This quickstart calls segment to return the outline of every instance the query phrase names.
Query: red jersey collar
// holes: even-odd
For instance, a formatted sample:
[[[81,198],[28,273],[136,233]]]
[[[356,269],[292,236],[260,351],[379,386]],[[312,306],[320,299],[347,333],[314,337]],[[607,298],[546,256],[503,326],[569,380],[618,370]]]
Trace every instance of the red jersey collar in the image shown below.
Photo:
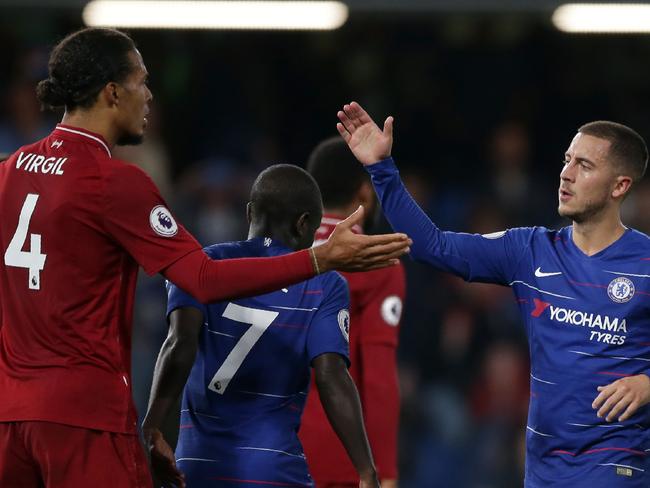
[[[70,126],[58,123],[53,133],[59,132],[62,136],[63,134],[71,136],[76,140],[97,145],[106,151],[109,157],[112,158],[112,155],[108,145],[104,138],[99,134],[87,130],[82,128]]]

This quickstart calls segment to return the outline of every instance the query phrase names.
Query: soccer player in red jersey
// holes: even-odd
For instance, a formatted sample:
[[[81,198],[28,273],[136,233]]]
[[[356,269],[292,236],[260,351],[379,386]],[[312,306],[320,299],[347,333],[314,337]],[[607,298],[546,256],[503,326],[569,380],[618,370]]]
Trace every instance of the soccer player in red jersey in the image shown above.
[[[405,280],[402,265],[356,274],[344,273],[350,287],[350,343],[351,375],[360,393],[367,433],[383,488],[396,486],[397,474],[397,444],[399,409],[399,396],[396,357],[399,325],[405,293]],[[316,243],[326,241],[345,214],[360,204],[367,208],[366,223],[372,219],[372,211],[376,206],[376,199],[370,179],[342,139],[338,137],[322,142],[311,154],[307,167],[321,189],[326,213],[316,235]],[[320,401],[317,388],[311,387],[302,421],[300,433],[311,474],[318,488],[337,488],[357,486],[358,476],[343,447],[330,426]],[[362,233],[361,227],[355,226],[353,231]]]
[[[0,165],[0,247],[3,256],[0,272],[0,486],[16,488],[147,487],[151,484],[144,453],[139,444],[131,388],[130,371],[132,312],[138,266],[150,274],[159,272],[204,303],[238,296],[268,292],[304,280],[328,269],[388,265],[409,246],[405,236],[355,236],[350,229],[362,211],[344,223],[324,246],[275,258],[211,261],[193,237],[177,223],[151,180],[139,168],[111,157],[112,146],[139,142],[143,136],[151,93],[147,85],[147,70],[131,38],[116,30],[91,28],[69,35],[54,48],[49,61],[49,77],[37,86],[38,97],[45,107],[66,107],[64,119],[47,138],[19,149]]]

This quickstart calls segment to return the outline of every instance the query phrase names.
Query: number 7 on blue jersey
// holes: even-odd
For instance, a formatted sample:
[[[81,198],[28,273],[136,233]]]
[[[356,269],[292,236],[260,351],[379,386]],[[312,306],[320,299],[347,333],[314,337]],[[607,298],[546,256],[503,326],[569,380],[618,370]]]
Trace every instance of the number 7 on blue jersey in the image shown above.
[[[231,380],[234,376],[253,347],[280,313],[240,306],[233,303],[229,303],[223,313],[223,317],[231,320],[252,325],[242,336],[231,351],[208,385],[209,389],[219,394],[224,394]]]

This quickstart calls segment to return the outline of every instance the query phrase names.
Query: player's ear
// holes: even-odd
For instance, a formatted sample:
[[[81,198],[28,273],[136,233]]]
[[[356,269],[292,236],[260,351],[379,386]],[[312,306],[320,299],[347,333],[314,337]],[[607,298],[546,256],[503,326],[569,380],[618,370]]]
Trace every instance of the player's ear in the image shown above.
[[[618,176],[615,181],[614,187],[612,191],[612,198],[618,198],[623,197],[629,192],[632,185],[632,179],[627,176]]]
[[[309,227],[309,212],[303,212],[300,216],[296,222],[296,233],[300,236],[304,236],[308,227]]]
[[[252,221],[252,202],[248,202],[246,206],[246,215],[247,223],[250,225]]]
[[[102,91],[103,95],[107,101],[109,106],[113,107],[118,105],[119,103],[118,87],[117,83],[113,82],[108,82],[104,87]]]
[[[304,212],[297,218],[293,231],[295,235],[296,246],[295,249],[304,249],[309,247],[313,244],[315,232],[314,224],[313,226],[314,215],[309,212]]]

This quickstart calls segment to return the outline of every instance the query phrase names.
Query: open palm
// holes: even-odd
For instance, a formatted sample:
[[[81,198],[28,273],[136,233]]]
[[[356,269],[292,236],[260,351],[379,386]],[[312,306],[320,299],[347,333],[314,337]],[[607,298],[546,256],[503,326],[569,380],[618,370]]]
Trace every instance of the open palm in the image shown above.
[[[390,156],[393,139],[393,118],[389,117],[385,120],[383,132],[364,109],[356,102],[352,102],[343,106],[343,109],[336,114],[340,121],[337,125],[338,130],[357,159],[364,165],[371,165]]]

